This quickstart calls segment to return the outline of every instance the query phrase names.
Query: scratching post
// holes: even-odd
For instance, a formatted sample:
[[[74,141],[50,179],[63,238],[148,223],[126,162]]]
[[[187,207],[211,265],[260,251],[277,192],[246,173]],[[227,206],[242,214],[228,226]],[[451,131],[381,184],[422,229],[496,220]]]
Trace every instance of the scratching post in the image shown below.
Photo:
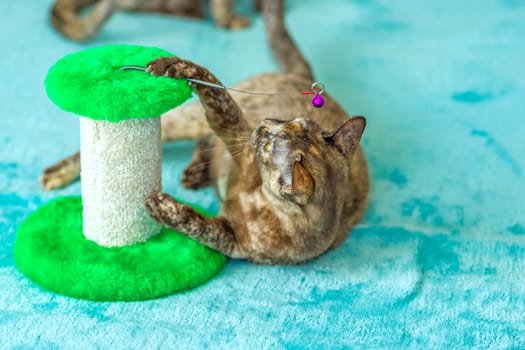
[[[154,77],[141,71],[121,70],[121,66],[132,65],[143,66],[156,58],[173,56],[167,52],[159,49],[125,45],[108,45],[89,49],[63,57],[49,70],[45,83],[48,96],[56,105],[80,117],[80,132],[82,196],[56,198],[33,213],[18,227],[14,250],[16,266],[32,280],[44,288],[73,297],[104,301],[149,299],[192,288],[209,280],[225,265],[226,257],[203,246],[176,232],[161,227],[148,216],[144,206],[144,198],[152,192],[161,190],[161,142],[160,115],[184,102],[192,95],[186,81],[162,77]]]
[[[117,123],[93,120],[82,117],[80,123],[82,186],[84,234],[86,238],[106,247],[127,245],[145,241],[160,232],[160,226],[149,217],[144,209],[144,200],[150,193],[161,190],[161,159],[160,118],[151,118],[140,120],[124,120]]]

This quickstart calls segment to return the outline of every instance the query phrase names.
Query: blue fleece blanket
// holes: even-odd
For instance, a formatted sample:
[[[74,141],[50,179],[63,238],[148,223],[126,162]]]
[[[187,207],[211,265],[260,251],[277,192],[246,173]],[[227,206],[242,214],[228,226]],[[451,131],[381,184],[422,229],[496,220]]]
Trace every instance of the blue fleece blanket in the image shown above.
[[[239,10],[253,17],[253,25],[247,30],[229,32],[217,29],[210,21],[195,21],[152,15],[119,13],[113,17],[94,41],[86,44],[71,43],[58,36],[47,22],[51,0],[0,1],[1,86],[0,123],[0,349],[274,349],[413,348],[432,349],[471,348],[512,349],[525,348],[525,67],[525,2],[518,0],[457,1],[377,0],[288,1],[287,20],[290,31],[314,68],[316,75],[351,115],[367,115],[368,123],[363,142],[370,164],[373,188],[371,204],[366,217],[340,249],[299,267],[262,267],[241,261],[231,261],[215,280],[189,292],[147,302],[121,303],[99,303],[70,299],[41,289],[18,272],[13,263],[12,247],[17,227],[30,212],[53,197],[80,193],[80,183],[59,191],[46,194],[36,182],[42,168],[79,148],[78,120],[54,106],[47,98],[42,83],[48,68],[61,56],[93,45],[124,43],[158,46],[209,67],[227,85],[257,73],[278,70],[267,45],[261,20],[244,1]],[[180,188],[181,171],[190,158],[193,142],[165,146],[164,189],[211,210],[217,210],[218,202],[211,190],[192,192]]]

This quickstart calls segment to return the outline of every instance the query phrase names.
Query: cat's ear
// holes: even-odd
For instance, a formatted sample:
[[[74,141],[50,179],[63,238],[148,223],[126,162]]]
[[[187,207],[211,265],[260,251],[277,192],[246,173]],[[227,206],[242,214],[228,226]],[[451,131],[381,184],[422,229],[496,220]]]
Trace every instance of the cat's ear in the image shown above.
[[[325,135],[325,139],[329,142],[333,144],[345,155],[352,156],[358,146],[363,132],[366,126],[366,119],[361,116],[357,116],[349,119],[339,126],[335,131],[330,134]]]
[[[280,189],[286,195],[292,199],[297,203],[301,205],[305,205],[313,193],[314,189],[314,182],[312,177],[308,171],[303,166],[300,161],[294,161],[293,168],[291,176]]]

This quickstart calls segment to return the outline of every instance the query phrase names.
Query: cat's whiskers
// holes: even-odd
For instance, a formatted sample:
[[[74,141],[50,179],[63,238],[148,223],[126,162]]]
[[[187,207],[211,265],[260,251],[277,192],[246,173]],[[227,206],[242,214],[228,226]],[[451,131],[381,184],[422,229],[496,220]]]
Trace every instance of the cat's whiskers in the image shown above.
[[[207,152],[219,150],[223,150],[227,149],[233,158],[240,156],[244,151],[247,147],[247,146],[252,144],[249,142],[243,142],[239,143],[230,145],[222,144],[217,144],[210,147],[204,147],[200,148],[200,152]],[[193,165],[193,169],[197,171],[202,170],[218,162],[218,160],[213,158],[209,161],[201,162],[197,165]]]
[[[251,142],[251,138],[247,138],[231,137],[222,137],[223,140],[228,142],[232,142],[234,143],[238,141],[238,142],[247,143]]]
[[[221,138],[243,138],[250,139],[251,137],[251,135],[245,135],[247,136],[239,135],[238,135],[236,131],[228,128],[217,126],[216,127],[216,128],[226,132],[227,134],[231,134],[233,136],[223,135],[222,134]]]
[[[243,153],[244,149],[242,149],[232,152],[230,152],[231,156],[234,158],[241,155]]]
[[[212,166],[218,163],[220,161],[217,159],[212,159],[208,161],[204,161],[192,166],[192,170],[194,171],[198,171],[203,170]],[[231,156],[234,158],[239,156],[243,154],[243,149],[241,149],[236,151],[230,152]]]
[[[200,148],[201,151],[206,151],[204,152],[221,149],[219,150],[224,150],[226,149],[230,151],[242,150],[246,148],[252,144],[249,142],[238,142],[240,143],[230,144],[228,145],[223,143],[214,145],[213,146]]]
[[[197,165],[193,165],[192,167],[192,171],[200,171],[205,169],[211,166],[217,162],[216,160],[209,160],[211,161],[202,162]]]

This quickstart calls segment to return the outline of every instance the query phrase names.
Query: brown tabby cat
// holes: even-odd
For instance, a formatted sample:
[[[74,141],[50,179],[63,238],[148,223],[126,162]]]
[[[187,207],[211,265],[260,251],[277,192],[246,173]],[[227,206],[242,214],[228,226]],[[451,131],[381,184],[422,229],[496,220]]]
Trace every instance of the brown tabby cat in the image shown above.
[[[51,12],[51,22],[56,29],[67,38],[78,41],[85,41],[95,36],[102,26],[111,16],[115,10],[153,12],[195,18],[204,18],[203,2],[199,0],[56,0]],[[234,14],[234,0],[210,0],[211,13],[217,25],[224,28],[235,29],[245,27],[250,24],[248,18]],[[92,5],[94,5],[90,13],[85,16],[80,16],[80,12]],[[254,0],[257,8],[259,0]]]
[[[207,218],[165,193],[153,193],[146,200],[147,211],[155,220],[231,257],[269,264],[297,264],[316,257],[342,244],[352,228],[361,218],[366,207],[369,188],[369,180],[366,161],[359,142],[366,123],[363,117],[349,118],[342,108],[327,95],[324,108],[314,108],[304,96],[296,95],[268,96],[252,96],[201,85],[192,84],[201,104],[186,105],[162,116],[163,138],[167,141],[200,136],[192,162],[184,172],[183,183],[186,187],[195,189],[214,184],[222,202],[221,215],[216,218]],[[282,1],[268,0],[263,3],[263,12],[271,44],[286,73],[263,74],[244,81],[237,88],[255,91],[304,91],[310,88],[312,75],[309,67],[289,36],[284,25]],[[192,78],[220,84],[219,80],[206,69],[189,61],[173,57],[159,59],[149,64],[147,70],[154,75],[165,75],[175,78]],[[45,187],[61,186],[79,173],[79,156],[74,156],[46,170],[41,180]]]

